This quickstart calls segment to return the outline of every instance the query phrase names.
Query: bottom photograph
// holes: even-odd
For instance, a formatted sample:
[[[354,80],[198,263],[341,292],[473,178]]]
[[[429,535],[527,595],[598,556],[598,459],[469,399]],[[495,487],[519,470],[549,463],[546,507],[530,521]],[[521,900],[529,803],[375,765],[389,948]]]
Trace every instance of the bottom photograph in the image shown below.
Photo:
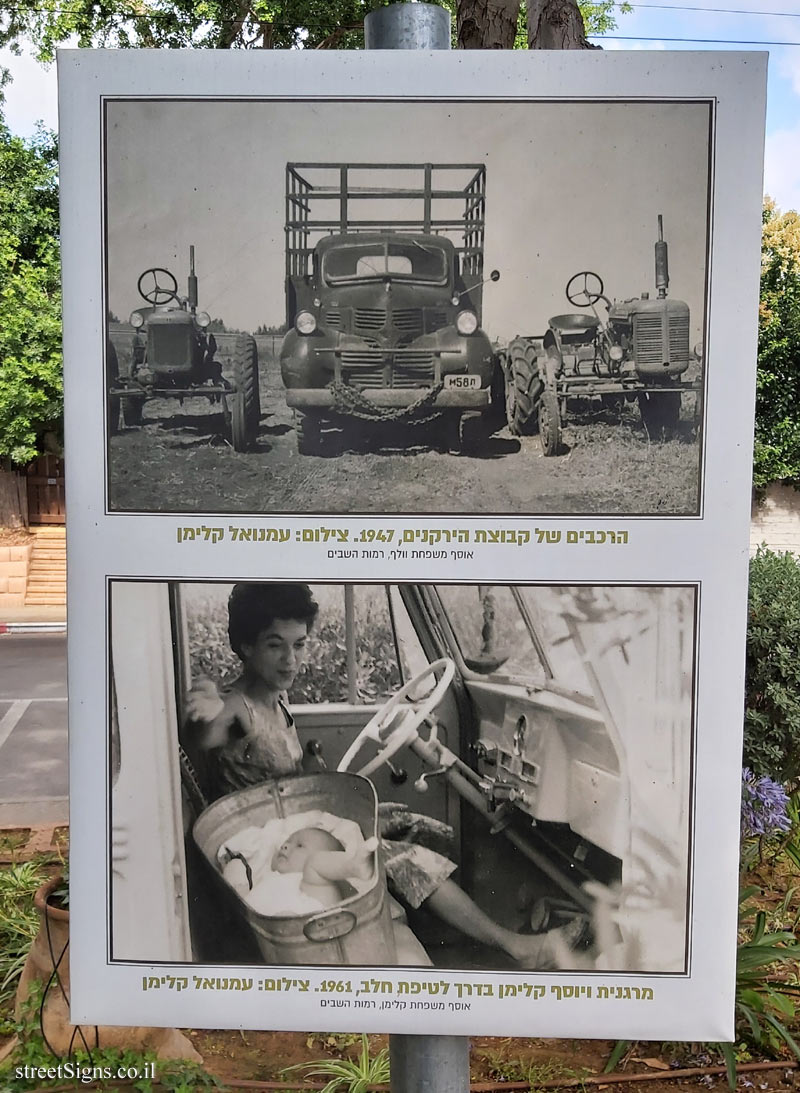
[[[626,584],[367,584],[111,579],[109,587],[108,885],[110,961],[206,965],[409,966],[463,969],[686,974],[689,969],[695,666],[699,586]]]

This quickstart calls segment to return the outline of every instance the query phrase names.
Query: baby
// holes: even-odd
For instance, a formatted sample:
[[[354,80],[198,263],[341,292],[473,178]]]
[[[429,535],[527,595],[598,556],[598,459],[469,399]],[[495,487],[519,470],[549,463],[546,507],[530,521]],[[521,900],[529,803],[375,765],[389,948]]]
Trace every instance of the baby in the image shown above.
[[[278,848],[270,864],[273,871],[282,874],[301,873],[300,891],[316,900],[324,907],[334,906],[344,898],[340,882],[352,879],[369,880],[372,868],[370,858],[377,846],[377,839],[373,837],[360,844],[357,849],[346,851],[342,843],[326,830],[307,826],[295,832]]]

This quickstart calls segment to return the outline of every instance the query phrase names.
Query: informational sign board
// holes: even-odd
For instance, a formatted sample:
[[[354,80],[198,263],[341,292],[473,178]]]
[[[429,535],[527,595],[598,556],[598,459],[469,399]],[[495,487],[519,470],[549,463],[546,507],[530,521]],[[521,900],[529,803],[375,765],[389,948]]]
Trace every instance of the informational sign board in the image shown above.
[[[215,53],[64,51],[60,56],[69,581],[72,1020],[84,1023],[724,1041],[733,1035],[743,669],[765,88],[764,56],[732,53]]]

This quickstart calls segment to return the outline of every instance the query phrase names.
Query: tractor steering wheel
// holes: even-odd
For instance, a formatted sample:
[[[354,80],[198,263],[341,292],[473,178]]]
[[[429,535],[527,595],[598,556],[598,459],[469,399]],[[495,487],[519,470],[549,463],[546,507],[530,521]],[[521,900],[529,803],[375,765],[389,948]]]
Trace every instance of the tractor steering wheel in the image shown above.
[[[152,267],[144,271],[140,276],[137,283],[137,289],[145,301],[156,306],[164,304],[178,297],[178,286],[176,278],[170,271],[161,267]],[[162,275],[171,282],[172,287],[168,288],[160,283],[159,275]],[[153,285],[145,290],[143,283],[147,277],[152,277]]]
[[[417,728],[442,700],[454,676],[455,664],[450,658],[440,658],[429,665],[409,681],[386,702],[363,728],[338,764],[337,771],[348,772],[353,766],[355,758],[365,742],[369,740],[379,745],[379,752],[355,773],[366,777],[390,760],[395,753],[418,738]],[[441,673],[434,688],[425,698],[418,702],[408,699],[418,686],[430,676],[436,677],[436,673]],[[400,712],[397,724],[393,724],[398,713],[398,707],[407,700],[407,707]]]
[[[573,276],[568,282],[566,288],[566,296],[570,303],[577,307],[588,307],[593,305],[599,300],[603,298],[604,290],[604,285],[600,276],[591,271],[581,271]]]

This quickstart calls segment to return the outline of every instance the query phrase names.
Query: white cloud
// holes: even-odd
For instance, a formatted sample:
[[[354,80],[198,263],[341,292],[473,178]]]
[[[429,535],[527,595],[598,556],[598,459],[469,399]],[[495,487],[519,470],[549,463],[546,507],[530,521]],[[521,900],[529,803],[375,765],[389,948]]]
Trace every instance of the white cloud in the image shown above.
[[[10,69],[13,81],[4,88],[5,100],[2,110],[7,125],[14,134],[26,137],[33,134],[37,121],[43,121],[48,128],[57,129],[57,86],[56,69],[54,64],[46,68],[27,55],[15,56],[8,50],[0,50],[0,67]]]
[[[765,168],[764,191],[775,199],[782,212],[791,209],[800,210],[800,124],[793,127],[776,130],[767,136],[765,151]]]

